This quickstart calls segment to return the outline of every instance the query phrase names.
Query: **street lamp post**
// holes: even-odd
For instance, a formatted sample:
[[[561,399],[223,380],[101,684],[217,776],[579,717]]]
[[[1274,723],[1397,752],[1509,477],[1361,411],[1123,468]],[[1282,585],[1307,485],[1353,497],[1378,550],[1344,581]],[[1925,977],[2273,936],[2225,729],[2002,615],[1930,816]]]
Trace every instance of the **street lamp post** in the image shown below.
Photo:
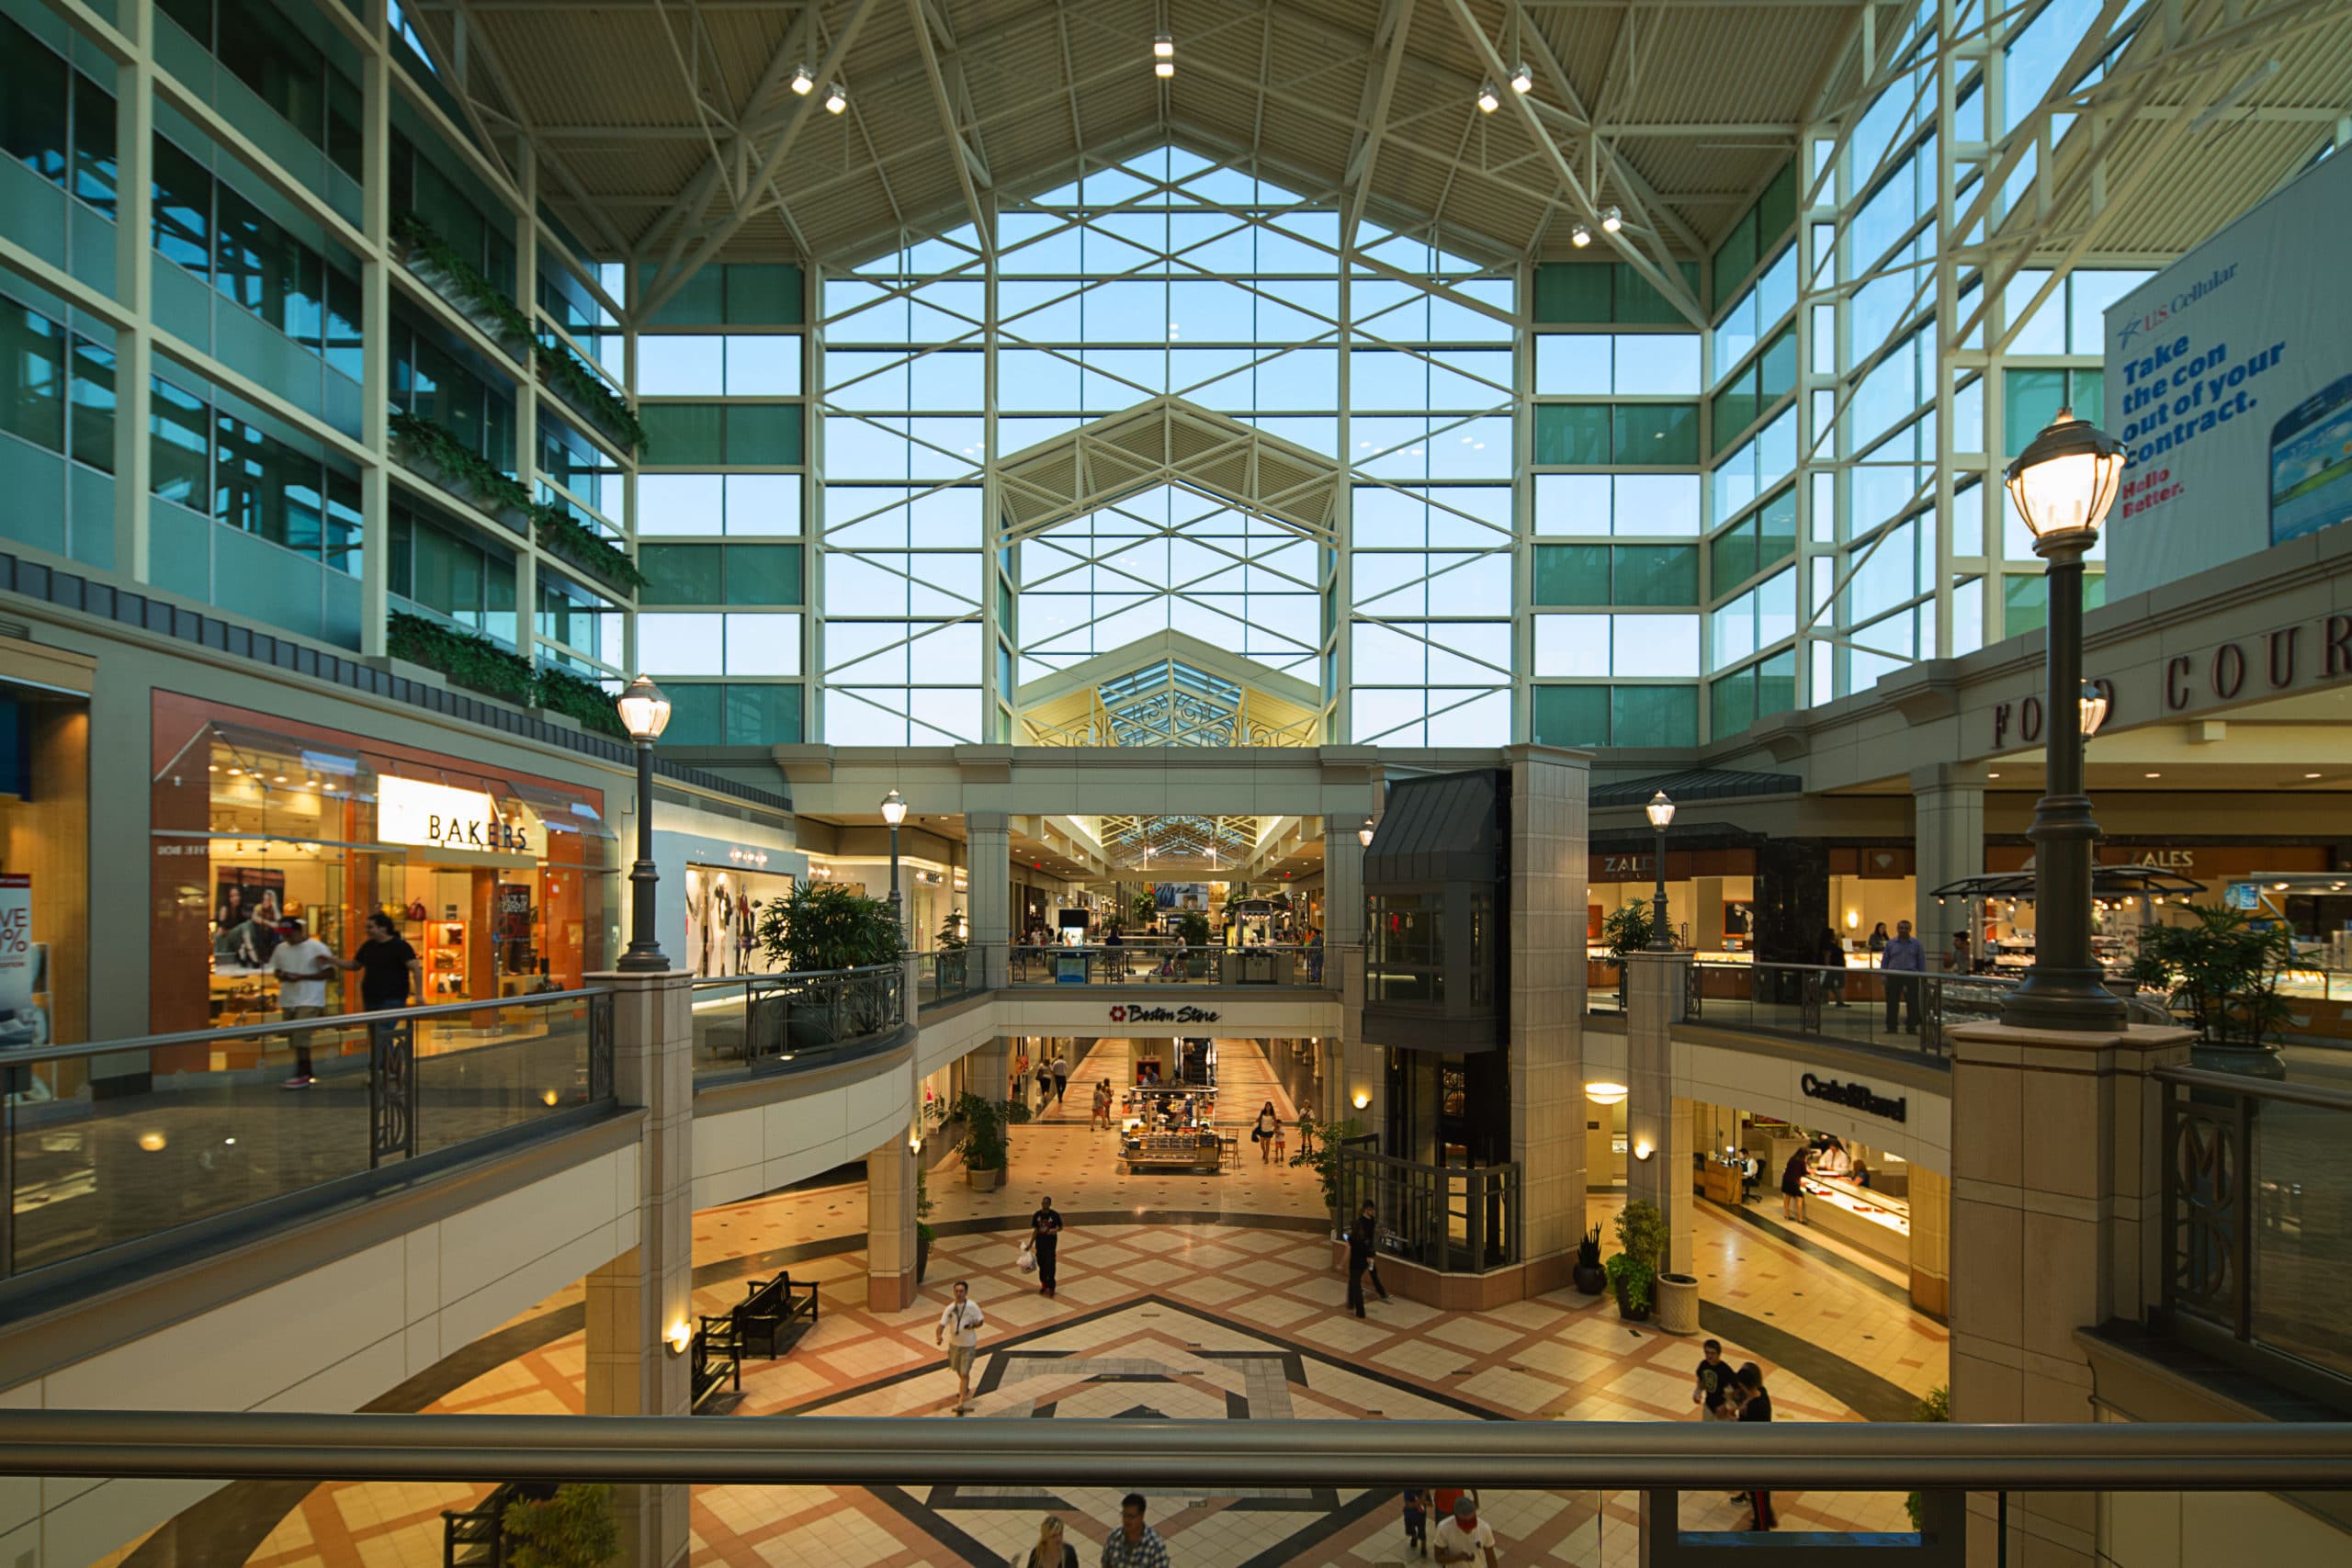
[[[1648,950],[1660,953],[1673,951],[1668,926],[1664,863],[1667,829],[1674,817],[1676,806],[1661,788],[1645,808],[1655,832],[1654,867],[1656,878],[1653,904],[1653,932]]]
[[[2008,492],[2034,537],[2034,550],[2048,561],[2046,780],[2029,831],[2035,852],[2036,958],[2024,981],[2002,1002],[2002,1022],[2013,1027],[2072,1032],[2113,1031],[2125,1025],[2125,1004],[2107,989],[2091,951],[2093,852],[2099,832],[2085,786],[2085,739],[2104,716],[2104,705],[2086,702],[2082,671],[2084,560],[2118,491],[2126,455],[2122,443],[2064,409],[2006,470]],[[2076,726],[2062,723],[2069,711],[2079,714]]]
[[[889,901],[892,918],[900,933],[902,949],[906,944],[906,929],[902,912],[899,882],[899,829],[907,811],[906,803],[894,786],[886,795],[880,805],[881,813],[890,829],[890,873]]]
[[[636,748],[638,780],[637,801],[637,857],[629,876],[631,887],[631,942],[616,967],[624,973],[665,973],[671,967],[658,942],[657,894],[658,874],[654,864],[651,823],[653,749],[671,715],[672,703],[655,683],[641,673],[616,698],[615,706]]]

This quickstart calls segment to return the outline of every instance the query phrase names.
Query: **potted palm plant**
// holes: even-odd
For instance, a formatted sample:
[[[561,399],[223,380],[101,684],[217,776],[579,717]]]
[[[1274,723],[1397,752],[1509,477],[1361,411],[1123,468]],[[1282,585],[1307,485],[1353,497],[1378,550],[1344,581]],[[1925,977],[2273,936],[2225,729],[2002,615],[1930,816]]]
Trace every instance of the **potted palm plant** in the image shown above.
[[[1587,1297],[1599,1296],[1608,1285],[1608,1275],[1602,1265],[1600,1247],[1600,1227],[1595,1224],[1578,1241],[1573,1277],[1575,1287]]]
[[[1656,1263],[1666,1241],[1666,1228],[1658,1208],[1645,1200],[1629,1201],[1614,1221],[1621,1250],[1607,1260],[1606,1272],[1623,1319],[1645,1322],[1649,1316],[1653,1306],[1657,1271]]]
[[[963,1124],[964,1137],[959,1151],[965,1166],[967,1185],[978,1190],[992,1190],[1001,1184],[1009,1161],[1008,1127],[1029,1120],[1028,1107],[1017,1101],[991,1100],[967,1090],[956,1100],[954,1115]]]
[[[753,1039],[786,1037],[795,1050],[823,1046],[876,1032],[889,1022],[887,1002],[891,991],[885,984],[863,985],[839,977],[836,972],[898,963],[901,949],[901,931],[888,904],[830,883],[802,883],[783,897],[771,898],[761,912],[758,935],[763,952],[786,979],[775,988],[754,993],[752,1010],[781,1010],[786,1026],[779,1032],[755,1017],[750,1024]]]

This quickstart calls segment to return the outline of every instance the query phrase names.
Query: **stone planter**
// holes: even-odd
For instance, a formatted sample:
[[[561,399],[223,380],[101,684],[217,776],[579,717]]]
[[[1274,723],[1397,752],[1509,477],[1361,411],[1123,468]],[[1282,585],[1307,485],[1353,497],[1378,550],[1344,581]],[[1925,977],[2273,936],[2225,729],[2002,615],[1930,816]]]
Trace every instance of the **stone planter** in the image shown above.
[[[984,1191],[996,1190],[1001,1186],[1005,1173],[1002,1168],[986,1169],[976,1169],[967,1168],[965,1173],[967,1185],[971,1190]]]
[[[1683,1336],[1697,1334],[1699,1330],[1699,1284],[1696,1277],[1679,1273],[1660,1273],[1654,1280],[1653,1292],[1657,1314],[1657,1325],[1662,1332]]]

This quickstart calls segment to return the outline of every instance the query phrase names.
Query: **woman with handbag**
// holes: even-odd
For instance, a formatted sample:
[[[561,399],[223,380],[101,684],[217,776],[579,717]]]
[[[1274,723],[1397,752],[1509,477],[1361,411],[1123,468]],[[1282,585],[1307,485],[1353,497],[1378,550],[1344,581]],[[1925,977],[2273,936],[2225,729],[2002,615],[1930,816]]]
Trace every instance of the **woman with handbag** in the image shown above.
[[[1252,1133],[1252,1139],[1261,1145],[1261,1163],[1270,1163],[1275,1142],[1281,1132],[1281,1121],[1272,1100],[1267,1100],[1258,1116]]]

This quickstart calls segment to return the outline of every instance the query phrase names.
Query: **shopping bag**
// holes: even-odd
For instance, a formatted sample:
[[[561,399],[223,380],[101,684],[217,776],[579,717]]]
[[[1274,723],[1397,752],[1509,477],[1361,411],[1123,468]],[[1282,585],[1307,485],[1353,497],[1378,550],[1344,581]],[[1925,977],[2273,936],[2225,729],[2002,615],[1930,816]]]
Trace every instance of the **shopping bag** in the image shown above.
[[[1019,1270],[1023,1273],[1035,1272],[1037,1267],[1034,1241],[1023,1244],[1019,1251],[1017,1264]]]

